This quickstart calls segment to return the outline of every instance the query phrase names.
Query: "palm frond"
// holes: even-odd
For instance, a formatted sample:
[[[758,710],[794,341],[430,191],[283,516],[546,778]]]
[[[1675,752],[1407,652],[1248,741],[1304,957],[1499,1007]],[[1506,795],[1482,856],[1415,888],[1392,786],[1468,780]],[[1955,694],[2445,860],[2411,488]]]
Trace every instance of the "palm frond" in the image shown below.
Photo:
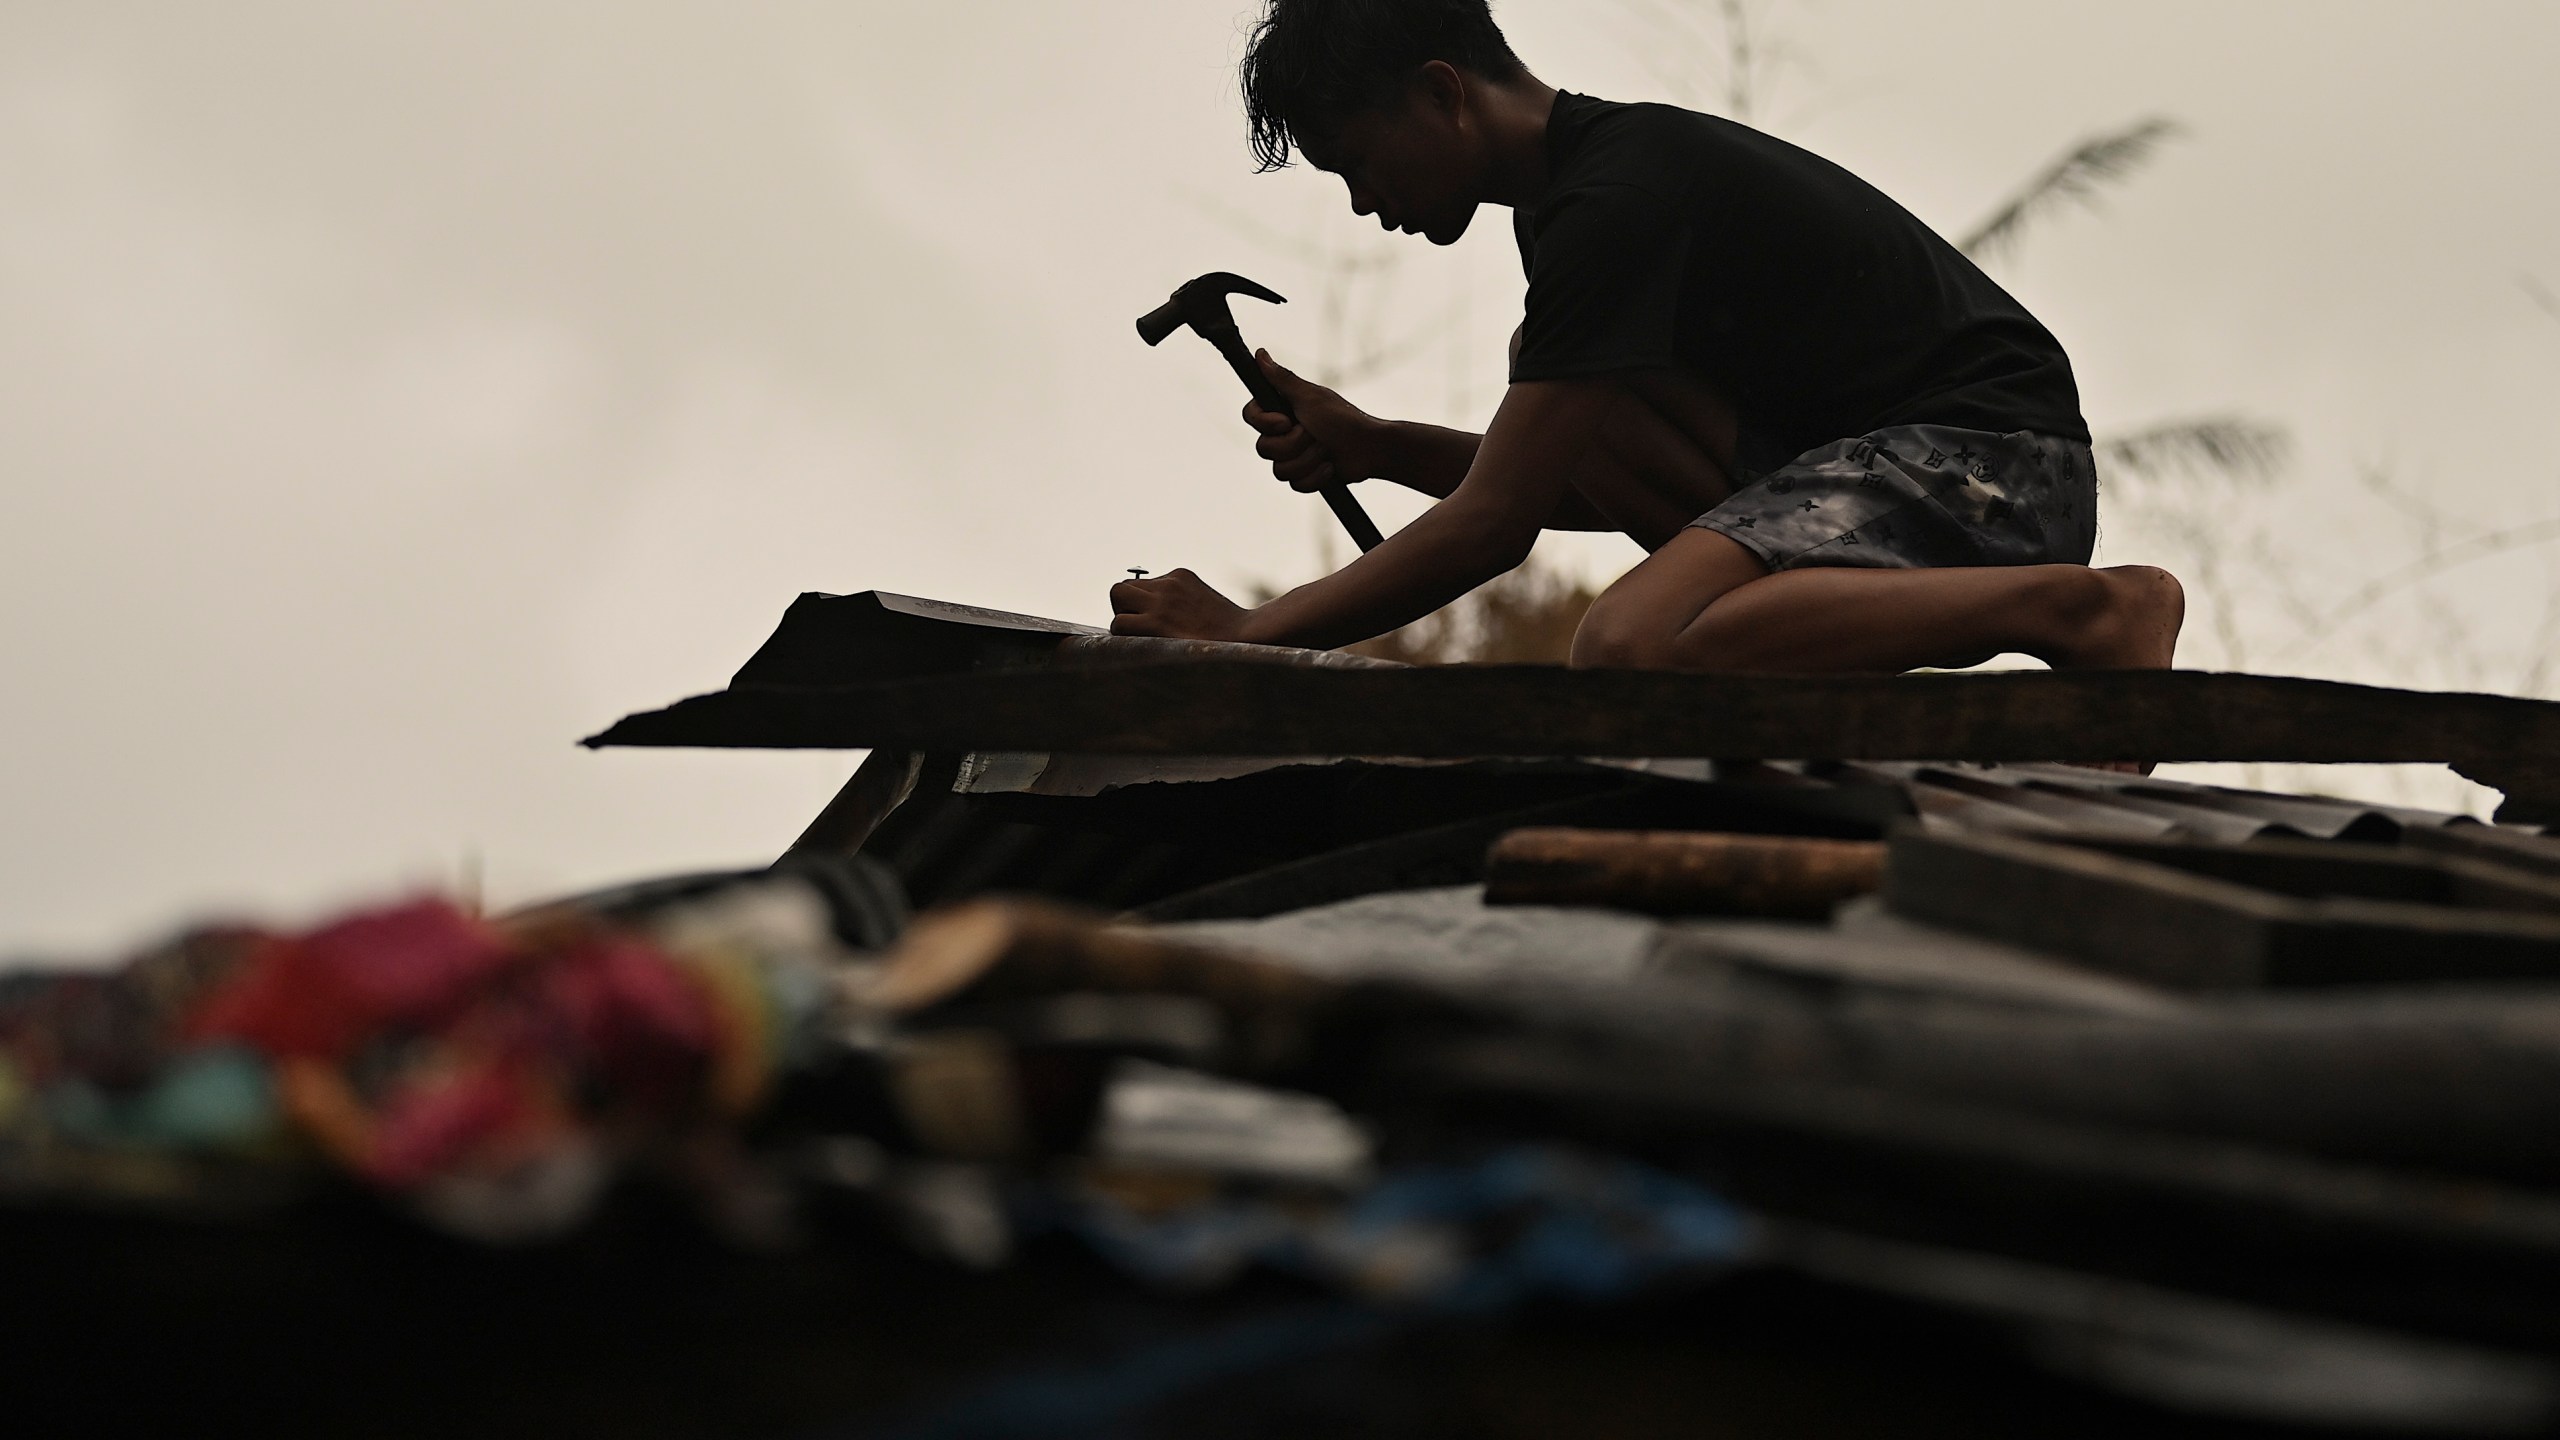
[[[2093,448],[2104,470],[2153,481],[2176,476],[2211,475],[2233,480],[2267,479],[2280,469],[2290,450],[2290,436],[2283,427],[2243,416],[2217,416],[2168,421],[2126,434],[2101,437]]]
[[[1967,256],[1985,264],[2010,249],[2030,222],[2069,204],[2092,204],[2106,186],[2124,181],[2149,162],[2164,143],[2182,133],[2183,127],[2172,119],[2152,116],[2122,130],[2085,139],[2037,174],[1957,244]]]

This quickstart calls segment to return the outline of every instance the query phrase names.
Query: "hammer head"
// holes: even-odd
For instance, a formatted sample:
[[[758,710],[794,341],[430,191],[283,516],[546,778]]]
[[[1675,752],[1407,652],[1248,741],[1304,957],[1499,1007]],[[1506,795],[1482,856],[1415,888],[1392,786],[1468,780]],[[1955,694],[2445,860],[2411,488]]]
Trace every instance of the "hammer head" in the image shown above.
[[[1229,272],[1211,272],[1179,286],[1165,304],[1137,319],[1138,334],[1152,347],[1186,324],[1198,332],[1236,328],[1228,303],[1230,294],[1243,294],[1277,304],[1286,302],[1284,297],[1248,279]]]

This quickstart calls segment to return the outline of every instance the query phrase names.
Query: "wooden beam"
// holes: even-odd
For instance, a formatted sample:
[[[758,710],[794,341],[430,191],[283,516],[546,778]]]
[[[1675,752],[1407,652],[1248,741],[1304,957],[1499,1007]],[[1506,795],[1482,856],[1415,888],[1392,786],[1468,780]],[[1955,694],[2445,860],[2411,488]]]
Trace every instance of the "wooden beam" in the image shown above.
[[[2429,904],[2378,899],[2355,846],[2334,851],[2339,878],[2333,888],[2296,873],[2290,893],[2213,874],[2211,865],[2182,866],[2009,835],[1907,832],[1895,836],[1885,868],[1884,894],[1889,908],[1913,919],[2034,949],[2147,983],[2195,991],[2282,987],[2417,985],[2463,982],[2560,980],[2560,918],[2524,878],[2504,896],[2449,896],[2471,904]],[[2127,846],[2136,853],[2171,855],[2177,846]],[[2253,847],[2242,847],[2231,859],[2261,859]],[[2446,874],[2447,890],[2465,877]]]
[[[2296,678],[2198,672],[2006,672],[1892,676],[1754,677],[1511,666],[1330,669],[1212,661],[1161,665],[968,673],[861,686],[738,688],[626,718],[585,744],[765,748],[892,748],[1245,755],[1550,756],[2107,761],[2444,762],[2485,783],[2526,791],[2533,809],[2560,801],[2540,791],[2560,773],[2560,703],[2490,695],[2415,692]]]
[[[1485,904],[1600,906],[1663,914],[1759,915],[1809,919],[1825,919],[1839,903],[1880,889],[1886,847],[1880,842],[1691,831],[1639,831],[1536,826],[1510,831],[1493,846],[1485,865]]]

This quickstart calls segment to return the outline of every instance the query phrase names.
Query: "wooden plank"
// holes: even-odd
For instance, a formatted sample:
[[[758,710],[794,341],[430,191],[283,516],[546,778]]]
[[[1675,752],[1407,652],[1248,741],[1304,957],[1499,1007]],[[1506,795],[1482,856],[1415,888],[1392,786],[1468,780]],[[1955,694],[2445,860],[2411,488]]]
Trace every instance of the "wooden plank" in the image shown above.
[[[2544,748],[2505,754],[2493,754],[2473,760],[2455,759],[2448,762],[2466,778],[2503,792],[2505,799],[2494,818],[2503,824],[2560,828],[2560,754]]]
[[[2009,836],[1907,833],[1896,837],[1889,852],[1884,893],[1890,908],[1911,918],[2071,958],[2110,972],[2181,990],[2222,990],[2272,986],[2383,985],[2560,978],[2560,915],[2352,898],[2301,898],[2124,855]]]
[[[2263,983],[2271,930],[2283,913],[2282,903],[2241,886],[2078,848],[1978,833],[1897,836],[1889,852],[1883,894],[1892,912],[1919,921],[2075,960],[2113,974],[2178,990],[2230,990]]]
[[[2300,899],[2339,898],[2560,915],[2560,872],[2547,875],[2445,849],[2334,844],[2293,838],[2263,837],[2241,844],[2072,838],[2076,845]],[[2430,835],[2442,827],[2412,827],[2413,834]]]
[[[1255,755],[1367,754],[1426,757],[1566,755],[1988,760],[2276,760],[2310,762],[2451,762],[2484,774],[2560,753],[2560,704],[2493,695],[2423,693],[2294,678],[2196,672],[2008,672],[1897,676],[1747,677],[1526,666],[1458,666],[1389,670],[1306,668],[1213,661],[1168,665],[974,673],[853,687],[755,688],[719,692],[625,719],[585,744],[767,748],[903,748]]]
[[[2405,830],[2400,843],[2410,848],[2470,858],[2560,881],[2560,837],[2475,825],[2454,825]]]
[[[1797,1220],[1827,1218],[1999,1254],[2020,1255],[2316,1313],[2545,1349],[2560,1342],[2560,1317],[2548,1299],[2560,1267],[2560,1199],[2545,1189],[2315,1158],[2288,1149],[1952,1104],[1898,1091],[1769,1083],[1674,1090],[1648,1077],[1631,1082],[1598,1073],[1571,1054],[1489,1047],[1435,1056],[1427,1090],[1433,1107],[1415,1121],[1556,1133],[1690,1170],[1755,1209]]]
[[[1626,831],[1542,826],[1511,831],[1495,845],[1485,864],[1486,904],[1603,906],[1663,914],[1752,915],[1820,919],[1844,901],[1876,890],[1880,886],[1885,846],[1878,842],[1704,832]]]

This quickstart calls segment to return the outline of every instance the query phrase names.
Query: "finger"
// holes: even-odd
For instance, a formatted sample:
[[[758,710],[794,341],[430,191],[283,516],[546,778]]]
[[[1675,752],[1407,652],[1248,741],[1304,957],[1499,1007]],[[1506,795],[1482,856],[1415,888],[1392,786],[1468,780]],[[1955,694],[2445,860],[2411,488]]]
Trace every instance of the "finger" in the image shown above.
[[[1301,428],[1287,432],[1263,437],[1255,443],[1256,453],[1263,458],[1276,463],[1296,458],[1319,448],[1313,438]]]
[[[1330,470],[1332,457],[1320,449],[1312,449],[1295,457],[1274,463],[1272,469],[1276,478],[1295,485],[1320,470]]]
[[[1337,473],[1331,463],[1327,462],[1302,478],[1291,481],[1292,488],[1301,493],[1313,493],[1338,483]]]
[[[1280,433],[1296,425],[1296,420],[1291,416],[1265,408],[1257,401],[1248,401],[1243,410],[1243,417],[1250,426],[1267,434]]]
[[[1115,615],[1110,627],[1110,633],[1117,635],[1140,636],[1158,635],[1162,633],[1161,627],[1150,616],[1129,614]]]
[[[1117,582],[1111,586],[1109,594],[1110,602],[1115,612],[1124,614],[1143,610],[1151,598],[1149,585],[1142,580],[1133,579]]]
[[[1276,381],[1294,382],[1300,379],[1295,373],[1272,358],[1267,349],[1258,348],[1255,353],[1257,361],[1266,373]]]

